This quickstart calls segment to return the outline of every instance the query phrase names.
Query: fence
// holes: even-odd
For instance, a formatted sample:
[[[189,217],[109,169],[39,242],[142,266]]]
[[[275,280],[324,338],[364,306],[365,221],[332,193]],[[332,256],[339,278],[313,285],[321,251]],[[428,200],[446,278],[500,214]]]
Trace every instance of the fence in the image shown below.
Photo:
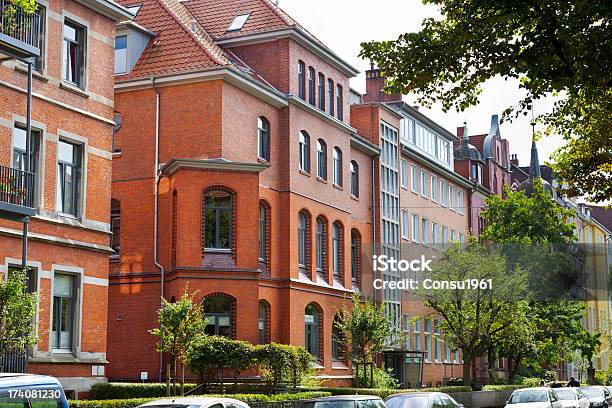
[[[4,34],[31,46],[38,47],[39,42],[40,24],[40,14],[38,10],[31,13],[26,13],[22,8],[11,3],[10,0],[0,0],[0,33]]]

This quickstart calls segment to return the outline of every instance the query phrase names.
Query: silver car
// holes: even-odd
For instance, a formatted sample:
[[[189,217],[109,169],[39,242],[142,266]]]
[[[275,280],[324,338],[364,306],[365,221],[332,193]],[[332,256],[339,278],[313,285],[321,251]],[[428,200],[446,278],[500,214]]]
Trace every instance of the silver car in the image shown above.
[[[579,388],[571,387],[566,388],[555,388],[554,391],[557,396],[562,404],[563,408],[589,408],[589,401],[583,393]]]
[[[250,408],[248,404],[238,400],[229,398],[201,397],[179,397],[172,399],[163,399],[152,401],[141,405],[137,408]]]
[[[508,408],[563,408],[562,404],[553,389],[546,387],[538,387],[534,388],[527,388],[515,390],[511,395],[505,407]]]

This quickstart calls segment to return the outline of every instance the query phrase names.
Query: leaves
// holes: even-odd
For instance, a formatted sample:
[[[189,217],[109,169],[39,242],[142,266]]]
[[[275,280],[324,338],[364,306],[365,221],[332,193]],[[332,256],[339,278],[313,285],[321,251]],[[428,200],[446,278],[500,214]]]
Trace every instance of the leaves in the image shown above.
[[[534,100],[557,93],[564,97],[550,113],[540,117],[550,134],[561,134],[567,143],[555,156],[555,169],[566,183],[568,194],[586,194],[592,201],[602,201],[611,197],[612,140],[610,136],[612,111],[612,18],[612,2],[605,0],[580,1],[560,0],[517,1],[513,0],[423,0],[439,7],[443,18],[439,20],[425,19],[420,32],[403,34],[393,41],[374,41],[362,43],[361,57],[375,62],[388,78],[386,89],[391,92],[414,93],[419,103],[425,106],[440,102],[444,110],[454,109],[461,111],[478,103],[482,86],[487,80],[498,76],[517,79],[527,94],[516,107],[510,106],[501,119],[511,119],[530,110]]]
[[[30,346],[34,345],[38,341],[35,331],[34,321],[36,306],[39,296],[35,293],[26,293],[26,284],[27,274],[25,270],[18,270],[16,271],[10,271],[6,280],[3,274],[0,274],[0,344],[7,349],[16,351],[22,353],[26,352]]]

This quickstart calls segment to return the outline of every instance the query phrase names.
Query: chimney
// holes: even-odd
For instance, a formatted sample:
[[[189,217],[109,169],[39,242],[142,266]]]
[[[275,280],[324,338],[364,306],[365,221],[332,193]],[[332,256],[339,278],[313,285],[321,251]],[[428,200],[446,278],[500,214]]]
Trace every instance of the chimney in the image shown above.
[[[371,69],[366,71],[366,93],[363,97],[363,101],[367,103],[370,102],[402,102],[402,95],[398,93],[390,94],[384,92],[385,78],[379,69],[375,68],[373,63],[371,63]]]
[[[461,126],[456,128],[456,134],[459,139],[462,139],[463,137],[464,130],[464,126]]]
[[[519,167],[519,162],[517,154],[513,154],[512,153],[510,162],[517,167]]]

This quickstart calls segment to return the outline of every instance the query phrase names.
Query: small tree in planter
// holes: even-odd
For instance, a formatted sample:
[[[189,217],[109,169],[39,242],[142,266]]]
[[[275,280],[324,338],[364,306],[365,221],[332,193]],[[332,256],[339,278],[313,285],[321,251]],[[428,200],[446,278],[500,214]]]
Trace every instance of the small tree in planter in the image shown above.
[[[289,383],[295,388],[307,377],[313,373],[313,367],[314,357],[302,347],[273,343],[261,345],[255,347],[255,360],[262,376],[266,380],[270,393],[278,390],[282,383]]]
[[[33,324],[38,296],[37,293],[26,293],[26,270],[18,270],[9,272],[7,280],[0,273],[0,345],[3,350],[10,350],[22,354],[26,352],[30,346],[34,345],[37,341],[34,324]]]
[[[170,354],[172,361],[174,373],[174,381],[176,381],[177,373],[177,361],[181,360],[182,366],[182,370],[180,384],[180,394],[184,394],[184,376],[185,356],[190,347],[203,333],[205,327],[201,305],[193,301],[193,297],[188,295],[186,286],[184,295],[175,303],[169,302],[165,299],[162,299],[162,306],[158,311],[158,320],[159,328],[152,329],[150,333],[160,338],[156,349],[161,352],[166,352]],[[168,379],[167,395],[170,396],[170,382]]]

